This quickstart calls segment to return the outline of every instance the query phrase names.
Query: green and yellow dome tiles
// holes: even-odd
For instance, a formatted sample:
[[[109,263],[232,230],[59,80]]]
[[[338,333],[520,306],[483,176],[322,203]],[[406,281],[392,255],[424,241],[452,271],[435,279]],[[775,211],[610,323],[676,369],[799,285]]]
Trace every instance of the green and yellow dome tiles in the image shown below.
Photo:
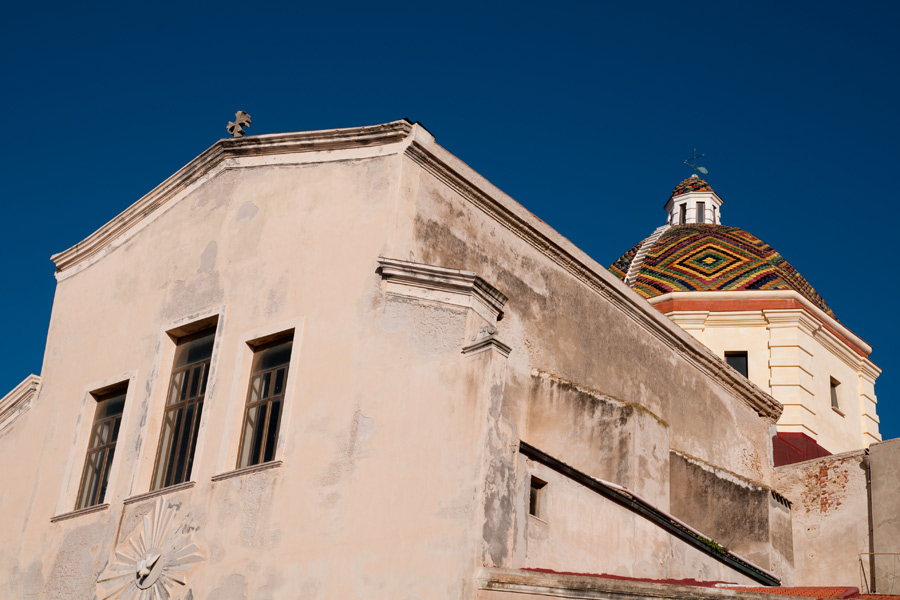
[[[834,313],[806,279],[769,245],[747,232],[735,227],[707,224],[691,224],[672,227],[665,231],[648,251],[641,266],[632,277],[632,288],[647,299],[672,292],[701,291],[795,290],[833,318]],[[643,242],[641,242],[616,261],[609,270],[623,281],[630,266]]]

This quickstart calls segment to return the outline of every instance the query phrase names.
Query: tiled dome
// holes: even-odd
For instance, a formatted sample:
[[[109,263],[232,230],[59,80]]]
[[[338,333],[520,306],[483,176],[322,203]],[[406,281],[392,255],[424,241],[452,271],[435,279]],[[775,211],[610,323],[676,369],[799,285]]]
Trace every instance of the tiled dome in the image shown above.
[[[669,228],[648,248],[644,260],[629,278],[629,285],[642,296],[649,298],[672,292],[701,291],[792,290],[799,293],[833,318],[833,312],[806,279],[769,245],[747,232],[735,227],[707,224],[689,224]],[[615,262],[609,270],[624,281],[633,260],[645,242],[642,241]],[[684,184],[676,188],[676,194]]]
[[[707,182],[696,175],[693,175],[678,184],[673,191],[670,198],[675,197],[690,192],[713,192],[713,190]]]

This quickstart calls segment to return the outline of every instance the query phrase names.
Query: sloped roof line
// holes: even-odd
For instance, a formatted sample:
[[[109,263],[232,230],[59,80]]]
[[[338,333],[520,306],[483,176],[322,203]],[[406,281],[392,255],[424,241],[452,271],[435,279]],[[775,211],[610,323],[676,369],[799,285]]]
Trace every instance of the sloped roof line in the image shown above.
[[[379,125],[299,132],[257,135],[238,138],[226,138],[218,141],[122,212],[79,243],[50,257],[56,266],[57,277],[101,252],[125,233],[142,223],[152,214],[157,212],[183,191],[231,158],[346,149],[386,145],[403,141],[413,132],[414,124],[405,119]]]

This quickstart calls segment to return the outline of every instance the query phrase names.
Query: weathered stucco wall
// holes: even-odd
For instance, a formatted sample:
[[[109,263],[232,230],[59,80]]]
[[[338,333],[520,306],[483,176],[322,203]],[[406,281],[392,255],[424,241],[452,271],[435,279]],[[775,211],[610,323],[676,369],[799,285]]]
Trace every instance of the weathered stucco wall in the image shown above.
[[[771,489],[678,452],[672,452],[670,458],[670,481],[672,514],[733,551],[762,567],[782,574],[784,584],[790,584],[792,578],[793,556],[790,508],[774,496]]]
[[[760,417],[736,392],[689,362],[679,351],[628,317],[612,303],[523,238],[520,233],[497,222],[461,191],[409,161],[404,164],[404,182],[415,217],[412,230],[396,235],[397,254],[419,262],[478,272],[510,298],[498,325],[500,339],[511,346],[505,389],[504,416],[515,425],[517,436],[578,469],[632,488],[659,507],[669,507],[669,482],[668,450],[675,449],[753,481],[770,482],[772,477],[769,438],[772,420]],[[790,577],[789,552],[782,548],[783,561],[771,561],[781,577]],[[764,529],[769,527],[769,511],[760,511]]]
[[[640,578],[665,579],[694,579],[700,581],[720,581],[756,585],[751,579],[673,536],[637,513],[614,503],[548,467],[520,456],[517,510],[517,545],[512,567],[547,569],[554,571],[613,575]],[[539,516],[528,514],[530,484],[529,479],[533,476],[547,483],[542,489]]]
[[[534,371],[524,404],[529,443],[553,453],[558,451],[570,464],[581,465],[594,476],[626,487],[653,501],[662,510],[669,510],[668,446],[669,441],[667,424],[651,412],[639,405],[627,403],[591,390],[584,389],[546,373]]]
[[[29,456],[27,461],[2,460],[0,477],[19,484],[0,493],[2,510],[0,565],[4,587],[26,597],[91,597],[113,549],[140,524],[133,515],[149,511],[155,499],[123,504],[126,499],[148,491],[175,345],[165,331],[209,315],[218,315],[215,349],[192,475],[193,487],[166,494],[203,559],[189,577],[193,598],[275,598],[302,593],[309,598],[373,596],[466,597],[481,531],[473,515],[479,513],[481,465],[487,399],[482,393],[483,363],[459,352],[468,341],[471,310],[385,295],[376,269],[393,227],[398,157],[394,155],[305,164],[225,169],[190,191],[127,241],[92,265],[60,281],[51,323],[42,392],[31,410],[1,439],[3,456]],[[292,367],[277,456],[282,466],[217,481],[211,477],[234,469],[248,381],[249,340],[295,328]],[[109,509],[51,523],[51,517],[73,510],[87,443],[81,430],[94,416],[88,393],[98,382],[129,381],[125,412],[107,498]]]
[[[683,355],[622,313],[620,309],[515,233],[500,224],[461,194],[409,160],[403,166],[415,212],[414,231],[396,236],[396,240],[412,239],[396,253],[422,263],[476,271],[510,298],[502,321],[498,322],[501,338],[511,345],[507,391],[512,398],[528,398],[532,387],[532,371],[547,373],[595,393],[646,409],[667,424],[672,447],[755,480],[769,477],[764,466],[768,461],[768,422],[741,401],[740,396],[691,364]],[[521,438],[528,439],[531,427],[539,428],[542,424],[526,418],[528,407],[506,405],[511,419],[519,425]],[[556,443],[564,447],[567,440],[561,439]],[[690,337],[680,331],[673,336]],[[554,447],[545,450],[560,455]]]
[[[635,309],[654,326],[640,325],[609,300],[405,155],[414,140],[503,202],[512,202],[436,145],[422,128],[394,124],[409,135],[391,143],[316,134],[291,153],[291,136],[222,142],[207,152],[207,159],[234,145],[238,150],[219,161],[194,165],[194,178],[178,175],[62,258],[39,395],[28,412],[0,435],[0,479],[16,483],[1,490],[0,584],[25,598],[92,597],[99,577],[118,559],[112,551],[144,534],[144,524],[169,519],[191,565],[187,587],[175,589],[198,600],[285,597],[475,597],[477,567],[510,565],[516,561],[524,476],[518,466],[517,441],[533,439],[580,470],[632,487],[660,507],[669,505],[669,450],[676,449],[755,481],[771,479],[767,448],[772,418],[760,418],[744,396],[686,357],[707,352],[648,306]],[[204,319],[217,325],[210,372],[190,483],[148,496],[176,345],[174,335]],[[247,343],[293,329],[294,345],[275,462],[263,469],[234,473],[253,352]],[[103,508],[73,515],[94,407],[91,392],[119,382],[128,382],[125,411]],[[482,310],[453,300],[456,282],[435,290],[428,281],[390,288],[379,268],[379,256],[475,272],[509,298],[500,321],[492,323]],[[668,572],[658,557],[679,555],[679,549],[658,539],[664,549],[649,561],[636,552],[627,567],[638,573]],[[620,545],[630,545],[646,531],[624,519]],[[687,556],[671,564],[706,573],[706,567]],[[129,224],[102,242],[104,230]],[[597,274],[606,271],[582,255]]]
[[[805,586],[812,585],[826,586],[831,585],[860,586],[860,554],[869,551],[865,451],[859,450],[789,465],[777,468],[777,489],[792,502],[792,523],[794,543],[795,585]]]

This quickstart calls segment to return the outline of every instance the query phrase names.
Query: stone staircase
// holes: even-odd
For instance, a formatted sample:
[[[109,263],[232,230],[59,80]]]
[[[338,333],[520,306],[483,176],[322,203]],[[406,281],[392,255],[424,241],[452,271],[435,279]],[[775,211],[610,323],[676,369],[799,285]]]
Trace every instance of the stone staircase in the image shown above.
[[[656,242],[664,232],[670,228],[670,224],[666,224],[657,228],[649,237],[645,239],[629,266],[626,276],[624,280],[625,284],[632,287],[649,250],[654,246]]]

